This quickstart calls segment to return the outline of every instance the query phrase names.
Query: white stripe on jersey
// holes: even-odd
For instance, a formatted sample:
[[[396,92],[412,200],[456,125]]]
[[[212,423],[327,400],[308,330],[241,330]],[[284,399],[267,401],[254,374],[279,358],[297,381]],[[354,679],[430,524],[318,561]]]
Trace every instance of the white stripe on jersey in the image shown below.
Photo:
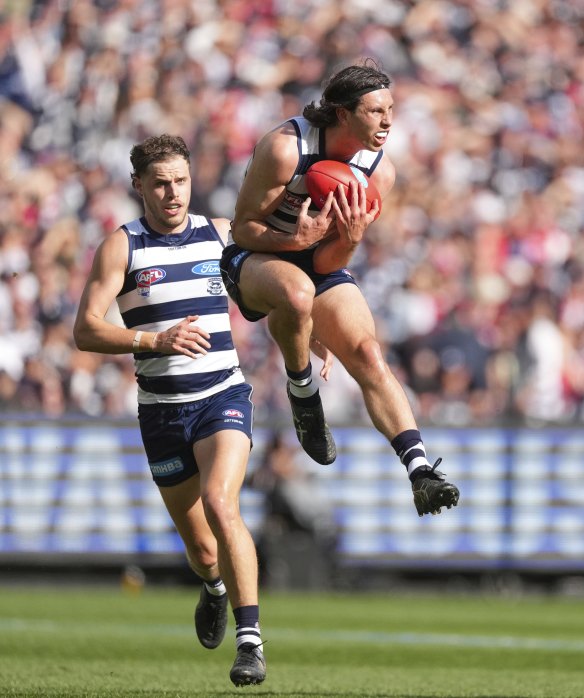
[[[140,217],[130,222],[123,225],[131,234],[143,235],[144,229]],[[208,220],[205,216],[191,213],[187,214],[192,228],[196,228],[205,226],[208,224]]]
[[[147,377],[157,377],[162,374],[175,376],[180,375],[202,374],[214,371],[224,370],[226,366],[237,366],[237,352],[233,349],[210,353],[203,355],[197,355],[196,359],[182,355],[165,355],[158,358],[140,360],[137,369],[137,374]]]
[[[207,295],[207,289],[209,280],[216,277],[209,277],[205,278],[199,278],[186,281],[162,283],[154,283],[149,288],[149,294],[150,304],[165,303],[176,301],[178,299],[203,297]],[[121,312],[125,312],[134,308],[143,306],[144,302],[140,295],[134,291],[118,296],[118,304]],[[223,286],[221,281],[222,293],[216,295],[223,295]],[[157,266],[164,266],[160,264]]]
[[[197,259],[193,261],[189,245],[165,246],[147,247],[143,249],[135,250],[132,260],[132,267],[136,269],[148,267],[153,267],[160,266],[163,260],[165,267],[174,264],[189,263],[207,259],[217,259],[217,243],[212,241],[202,241],[197,243]]]
[[[219,332],[231,332],[229,316],[222,314],[212,314],[210,315],[200,316],[198,320],[191,324],[197,326],[211,334]],[[149,323],[146,325],[136,325],[133,329],[139,330],[148,328],[148,331],[160,332],[166,330],[175,325],[177,321],[175,319],[157,323]]]

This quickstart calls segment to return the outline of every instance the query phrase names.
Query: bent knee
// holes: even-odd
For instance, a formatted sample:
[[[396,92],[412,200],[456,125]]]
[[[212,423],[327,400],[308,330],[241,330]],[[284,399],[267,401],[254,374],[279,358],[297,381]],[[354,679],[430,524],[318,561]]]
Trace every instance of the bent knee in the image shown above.
[[[238,503],[223,495],[224,494],[204,494],[202,498],[205,515],[209,524],[213,530],[222,529],[227,529],[240,517]]]
[[[201,575],[215,567],[217,563],[217,547],[214,537],[207,540],[198,540],[190,541],[186,546],[186,554],[189,565],[196,573]]]
[[[287,296],[289,308],[298,315],[302,316],[307,315],[311,315],[313,306],[315,289],[313,285],[307,284],[298,288],[290,289]]]
[[[346,368],[353,377],[359,381],[364,380],[368,380],[374,382],[380,382],[387,373],[388,367],[379,342],[373,336],[364,338],[351,353],[346,363]]]
[[[275,307],[290,314],[299,316],[310,315],[312,311],[315,293],[315,286],[305,274],[301,274],[284,280],[275,299]]]
[[[262,265],[250,265],[249,269],[244,267],[244,272],[240,278],[239,289],[243,300],[248,307],[259,308],[266,313],[276,310],[294,315],[311,314],[315,291],[314,285],[308,276],[301,270],[287,263],[272,260],[273,267],[267,267],[268,262],[264,261]]]

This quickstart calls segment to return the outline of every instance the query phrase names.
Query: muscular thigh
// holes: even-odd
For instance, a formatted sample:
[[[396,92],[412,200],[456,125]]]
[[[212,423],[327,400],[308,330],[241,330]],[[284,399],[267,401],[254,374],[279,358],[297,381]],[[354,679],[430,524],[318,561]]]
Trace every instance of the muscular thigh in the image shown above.
[[[170,487],[159,487],[159,491],[168,511],[181,535],[185,540],[194,535],[195,531],[199,529],[204,518],[200,496],[200,475],[198,474],[188,480]]]
[[[239,281],[239,289],[242,300],[246,307],[267,314],[282,303],[284,299],[288,298],[293,289],[302,290],[314,293],[314,285],[306,274],[298,266],[271,255],[255,253],[246,259],[241,270]]]
[[[201,492],[203,497],[207,497],[214,492],[237,499],[245,476],[251,447],[250,439],[244,432],[234,429],[223,429],[198,442],[193,446],[196,459],[199,464],[201,476]]]
[[[358,287],[352,284],[340,284],[328,290],[316,298],[313,305],[313,333],[318,340],[322,342],[345,364],[347,360],[364,339],[375,335],[375,325],[373,317],[366,301]]]

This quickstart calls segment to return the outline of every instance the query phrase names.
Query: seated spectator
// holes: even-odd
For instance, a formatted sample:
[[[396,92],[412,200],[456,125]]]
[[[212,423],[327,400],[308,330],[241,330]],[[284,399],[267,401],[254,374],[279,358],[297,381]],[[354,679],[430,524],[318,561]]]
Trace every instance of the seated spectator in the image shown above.
[[[392,367],[414,394],[422,381],[425,389],[415,407],[422,422],[466,425],[531,420],[551,423],[584,420],[579,280],[583,270],[580,239],[584,225],[584,170],[579,147],[584,131],[581,43],[582,8],[576,3],[527,0],[523,3],[395,2],[244,3],[50,2],[8,3],[0,15],[0,325],[2,338],[15,337],[0,361],[6,395],[24,395],[28,409],[46,409],[35,384],[39,361],[61,386],[61,397],[50,406],[51,413],[126,414],[129,398],[109,389],[112,374],[125,379],[127,368],[102,357],[91,366],[78,367],[70,332],[79,290],[97,242],[138,209],[125,157],[129,146],[162,127],[183,136],[198,157],[191,198],[205,215],[230,217],[251,148],[261,134],[319,94],[323,78],[360,57],[372,56],[393,76],[396,108],[387,150],[397,169],[397,182],[378,220],[372,225],[352,269],[394,353]],[[264,326],[242,329],[241,361],[254,385],[258,420],[267,422],[280,411],[273,387],[280,384],[278,357],[271,356]],[[431,340],[449,333],[448,320],[465,303],[472,309],[459,321],[464,361],[445,373],[440,351]],[[327,414],[332,424],[362,417],[332,409],[340,402],[331,394]],[[536,349],[541,336],[558,348],[553,364]],[[56,322],[69,329],[68,348],[51,328]],[[542,293],[548,296],[551,312],[541,313]],[[547,387],[543,377],[549,368],[555,378]],[[477,383],[476,364],[482,364],[482,383]],[[457,393],[451,411],[441,407]],[[376,235],[375,228],[393,231],[391,236]],[[474,348],[464,339],[476,337]]]

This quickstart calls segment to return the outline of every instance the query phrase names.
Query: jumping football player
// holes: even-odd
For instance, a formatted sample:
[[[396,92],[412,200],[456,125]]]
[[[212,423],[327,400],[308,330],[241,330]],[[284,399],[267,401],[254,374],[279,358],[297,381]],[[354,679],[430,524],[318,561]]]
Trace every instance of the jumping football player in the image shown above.
[[[362,170],[375,184],[383,200],[395,183],[395,168],[383,151],[393,120],[393,100],[390,77],[370,61],[348,67],[330,77],[318,105],[313,102],[304,108],[303,115],[288,120],[262,137],[255,148],[238,197],[231,234],[233,243],[226,247],[220,263],[225,286],[247,320],[256,321],[266,316],[270,333],[281,350],[288,378],[287,387],[297,436],[305,451],[317,462],[328,465],[336,459],[336,447],[324,416],[320,396],[312,377],[310,338],[329,348],[359,385],[373,425],[389,440],[408,472],[418,514],[437,513],[458,503],[459,492],[427,458],[425,448],[405,392],[385,360],[376,335],[374,320],[364,297],[346,267],[369,224],[376,218],[377,208],[366,211],[366,195],[362,184],[351,185],[346,196],[342,188],[329,195],[320,211],[311,206],[304,181],[305,172],[314,162],[326,159],[344,161]],[[321,240],[326,239],[326,254],[317,253]]]

